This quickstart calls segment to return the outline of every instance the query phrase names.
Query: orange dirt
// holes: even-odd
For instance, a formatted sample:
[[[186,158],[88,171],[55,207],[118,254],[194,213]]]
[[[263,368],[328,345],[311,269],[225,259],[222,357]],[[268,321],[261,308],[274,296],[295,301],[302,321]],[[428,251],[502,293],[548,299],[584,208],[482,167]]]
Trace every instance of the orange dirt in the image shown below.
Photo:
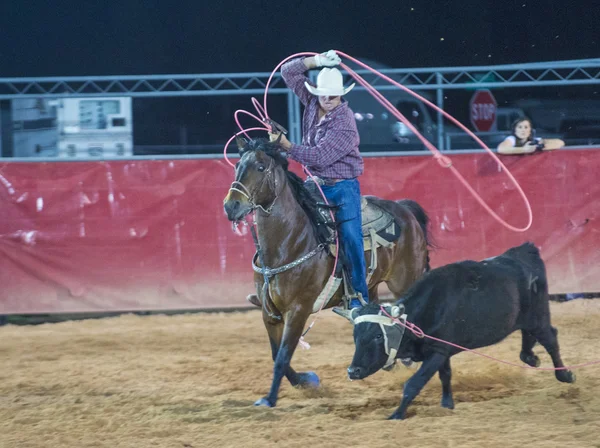
[[[456,408],[453,412],[440,407],[441,387],[437,377],[431,381],[409,409],[409,419],[402,421],[385,421],[399,403],[403,382],[414,372],[401,366],[388,373],[382,371],[363,381],[348,382],[345,372],[353,352],[350,323],[326,310],[306,338],[313,348],[296,352],[293,364],[297,370],[316,370],[322,381],[322,388],[311,391],[295,390],[284,380],[276,409],[255,408],[251,404],[266,393],[270,385],[272,366],[268,341],[258,310],[242,313],[198,314],[140,317],[129,315],[113,318],[24,327],[7,326],[0,328],[0,448],[64,447],[266,447],[277,446],[309,448],[319,446],[414,447],[600,447],[600,365],[579,370],[574,386],[557,382],[551,372],[526,371],[464,353],[453,358],[453,385]],[[600,359],[600,300],[580,300],[552,305],[553,321],[557,327],[564,361],[569,365]],[[517,333],[484,352],[506,360],[518,362],[521,335]],[[549,357],[538,344],[533,350],[541,357],[543,367],[551,366]]]

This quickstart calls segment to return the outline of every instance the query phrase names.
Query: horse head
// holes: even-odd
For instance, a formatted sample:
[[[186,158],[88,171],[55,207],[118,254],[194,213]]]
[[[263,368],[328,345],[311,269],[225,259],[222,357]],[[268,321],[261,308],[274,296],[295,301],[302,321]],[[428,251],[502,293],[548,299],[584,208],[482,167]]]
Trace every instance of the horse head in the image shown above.
[[[284,175],[276,168],[281,167],[286,172],[288,165],[288,161],[281,153],[279,144],[265,139],[256,139],[248,141],[238,136],[236,141],[240,155],[240,160],[236,165],[235,178],[224,201],[224,208],[229,220],[236,223],[253,211],[258,208],[266,213],[270,213],[277,199]]]

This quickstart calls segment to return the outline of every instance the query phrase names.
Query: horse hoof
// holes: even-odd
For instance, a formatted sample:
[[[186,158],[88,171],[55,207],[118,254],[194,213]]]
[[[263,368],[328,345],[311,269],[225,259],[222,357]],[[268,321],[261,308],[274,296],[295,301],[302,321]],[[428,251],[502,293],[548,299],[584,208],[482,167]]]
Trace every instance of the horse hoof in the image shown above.
[[[395,412],[386,419],[388,420],[403,420],[404,418],[403,416],[398,413]]]
[[[453,410],[455,406],[453,399],[451,397],[449,398],[442,398],[441,405],[444,408],[448,409]]]
[[[307,372],[299,374],[300,377],[298,385],[302,387],[309,388],[318,388],[320,385],[320,380],[317,374],[311,371],[312,372]]]
[[[270,408],[274,406],[265,398],[261,398],[254,403],[254,407],[255,406],[269,407]]]

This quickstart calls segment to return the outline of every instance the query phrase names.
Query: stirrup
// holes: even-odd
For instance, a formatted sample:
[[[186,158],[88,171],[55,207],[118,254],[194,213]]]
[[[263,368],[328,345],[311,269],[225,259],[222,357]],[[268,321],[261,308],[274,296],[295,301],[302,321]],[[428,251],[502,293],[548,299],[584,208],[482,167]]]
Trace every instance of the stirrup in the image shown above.
[[[257,307],[262,308],[262,304],[257,294],[252,293],[247,296],[246,299],[248,302]]]
[[[350,306],[351,306],[352,300],[358,300],[362,307],[368,305],[368,302],[365,301],[362,295],[363,294],[359,292],[352,294],[351,294],[345,294],[343,297],[344,302],[346,309],[351,309]]]
[[[355,291],[350,281],[348,272],[344,267],[341,274],[343,275],[344,293],[342,299],[344,303],[344,307],[346,310],[350,310],[350,306],[353,299],[358,300],[362,306],[366,306],[367,303],[362,296],[362,293]]]

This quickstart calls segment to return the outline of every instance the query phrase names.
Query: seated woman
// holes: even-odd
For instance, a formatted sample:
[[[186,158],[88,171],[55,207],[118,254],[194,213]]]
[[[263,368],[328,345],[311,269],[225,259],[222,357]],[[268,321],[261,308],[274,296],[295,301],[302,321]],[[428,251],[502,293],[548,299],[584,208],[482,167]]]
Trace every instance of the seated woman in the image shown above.
[[[552,150],[564,147],[564,142],[559,139],[544,139],[534,136],[531,121],[528,117],[521,117],[514,122],[511,128],[513,133],[498,145],[498,153],[505,154],[526,154],[535,152],[537,150]]]

